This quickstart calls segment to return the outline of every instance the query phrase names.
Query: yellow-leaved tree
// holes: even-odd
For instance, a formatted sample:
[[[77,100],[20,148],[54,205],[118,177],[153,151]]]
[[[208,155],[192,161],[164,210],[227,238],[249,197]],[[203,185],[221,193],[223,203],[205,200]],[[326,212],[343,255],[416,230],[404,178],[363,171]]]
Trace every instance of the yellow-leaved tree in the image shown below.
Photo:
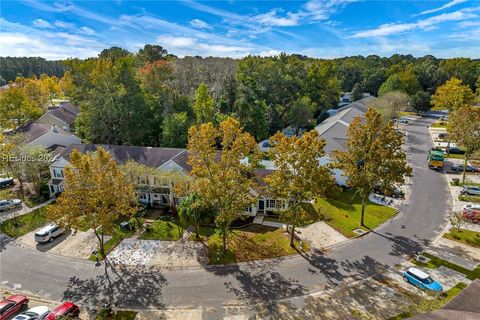
[[[211,122],[191,127],[189,131],[188,153],[188,163],[192,166],[191,174],[194,179],[191,184],[191,191],[196,192],[206,205],[212,207],[218,212],[215,218],[217,229],[222,238],[223,254],[227,248],[227,240],[230,230],[230,226],[233,221],[240,218],[243,211],[254,202],[255,198],[251,191],[255,187],[254,170],[259,158],[258,148],[254,139],[250,134],[243,131],[238,121],[229,117],[216,128]],[[244,161],[247,157],[250,161]]]
[[[115,222],[121,217],[131,217],[137,212],[137,198],[133,184],[129,183],[121,169],[109,153],[100,147],[95,153],[81,154],[76,148],[70,155],[69,164],[64,171],[64,190],[58,198],[55,204],[47,207],[47,217],[61,226],[77,228],[85,225],[93,229],[99,243],[99,251],[102,257],[106,257],[104,242],[104,234],[111,234],[116,226]]]
[[[380,113],[371,107],[367,112],[365,122],[359,116],[353,120],[349,127],[347,134],[346,150],[336,150],[332,154],[336,167],[342,170],[347,179],[347,184],[355,189],[356,193],[360,198],[362,205],[360,225],[364,226],[365,207],[368,203],[368,198],[376,186],[381,184],[384,189],[391,189],[397,184],[404,183],[406,175],[411,175],[412,169],[407,163],[406,154],[402,149],[403,139],[402,135],[396,132],[392,121],[385,122]]]
[[[475,100],[475,96],[473,92],[468,85],[463,85],[461,80],[454,77],[447,81],[441,86],[437,88],[431,99],[431,104],[435,110],[447,110],[451,112],[456,110],[461,107],[467,106],[471,106]]]
[[[463,106],[453,112],[451,119],[447,128],[451,140],[455,142],[464,149],[465,153],[464,158],[464,162],[462,184],[465,184],[465,173],[468,161],[471,156],[480,150],[480,107]]]
[[[279,132],[269,139],[272,147],[269,151],[270,157],[277,169],[265,178],[272,195],[279,199],[284,199],[286,206],[280,212],[280,216],[282,220],[291,225],[291,231],[290,246],[294,247],[294,236],[295,228],[300,225],[305,223],[312,222],[319,219],[320,215],[309,202],[321,196],[325,196],[336,191],[335,180],[331,170],[326,166],[320,165],[319,161],[325,154],[325,140],[320,139],[318,132],[315,130],[303,133],[300,139],[296,134],[292,137],[287,137],[283,133]]]

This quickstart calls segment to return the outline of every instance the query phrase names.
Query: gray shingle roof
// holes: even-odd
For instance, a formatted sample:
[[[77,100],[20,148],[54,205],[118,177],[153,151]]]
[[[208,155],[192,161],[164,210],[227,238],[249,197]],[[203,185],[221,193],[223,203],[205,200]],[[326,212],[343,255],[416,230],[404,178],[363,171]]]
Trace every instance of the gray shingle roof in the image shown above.
[[[29,143],[44,135],[50,131],[51,130],[51,126],[36,122],[31,122],[20,127],[14,132],[19,133],[26,135],[27,141]],[[58,131],[58,134],[71,136],[74,135],[62,129],[57,127]]]
[[[185,170],[189,171],[189,167],[186,163],[186,149],[151,147],[132,146],[110,145],[82,144],[72,144],[67,147],[61,156],[68,161],[70,153],[76,148],[81,153],[95,152],[100,147],[101,147],[110,153],[115,160],[120,164],[125,164],[128,160],[133,160],[137,162],[153,168],[157,168],[171,160],[175,162]]]
[[[57,118],[61,120],[70,125],[74,123],[77,116],[77,114],[75,114],[62,107],[61,107],[50,110],[48,113]]]
[[[368,102],[377,98],[369,96],[341,108],[337,109],[337,113],[326,119],[315,127],[321,138],[325,139],[327,144],[325,149],[327,153],[336,150],[344,150],[347,139],[347,135],[348,127],[357,116],[363,119],[368,109]]]

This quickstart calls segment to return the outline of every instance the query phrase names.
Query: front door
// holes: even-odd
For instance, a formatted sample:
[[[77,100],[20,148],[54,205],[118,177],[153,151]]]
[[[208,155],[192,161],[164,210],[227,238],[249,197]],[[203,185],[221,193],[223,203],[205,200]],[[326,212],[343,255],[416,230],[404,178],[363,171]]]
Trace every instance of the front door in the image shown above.
[[[264,206],[265,204],[263,199],[261,200],[259,200],[259,211],[263,211],[262,212],[264,211]]]

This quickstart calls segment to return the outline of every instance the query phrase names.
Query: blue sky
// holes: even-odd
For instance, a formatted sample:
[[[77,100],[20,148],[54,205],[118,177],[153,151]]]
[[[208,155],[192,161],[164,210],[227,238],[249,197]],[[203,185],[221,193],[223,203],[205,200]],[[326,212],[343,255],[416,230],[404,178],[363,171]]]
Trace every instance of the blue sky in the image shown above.
[[[119,46],[135,51],[147,43],[160,44],[170,52],[180,56],[189,55],[233,57],[242,57],[249,54],[272,55],[282,52],[303,54],[308,56],[330,58],[343,56],[376,54],[382,56],[389,56],[395,53],[410,54],[417,56],[432,54],[439,57],[480,57],[480,2],[463,0],[437,1],[372,1],[350,0],[266,1],[99,1],[42,1],[32,0],[16,1],[2,0],[0,18],[0,56],[40,56],[50,59],[61,59],[71,57],[85,58],[95,56],[103,49],[112,46]]]

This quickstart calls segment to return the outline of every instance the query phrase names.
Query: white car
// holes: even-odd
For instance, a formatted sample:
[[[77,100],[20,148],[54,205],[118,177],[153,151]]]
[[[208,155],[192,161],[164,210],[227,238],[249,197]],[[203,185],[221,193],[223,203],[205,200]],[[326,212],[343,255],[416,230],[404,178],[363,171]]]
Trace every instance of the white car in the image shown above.
[[[0,212],[1,212],[21,207],[22,203],[23,202],[19,199],[11,199],[7,200],[0,200]]]
[[[35,234],[35,241],[40,243],[51,242],[57,237],[65,232],[65,230],[57,225],[53,223],[39,229]]]
[[[461,194],[474,195],[480,195],[480,187],[478,186],[463,186],[461,190]]]
[[[39,306],[30,309],[18,315],[11,320],[41,320],[45,319],[47,315],[51,312],[51,309],[46,306]]]

